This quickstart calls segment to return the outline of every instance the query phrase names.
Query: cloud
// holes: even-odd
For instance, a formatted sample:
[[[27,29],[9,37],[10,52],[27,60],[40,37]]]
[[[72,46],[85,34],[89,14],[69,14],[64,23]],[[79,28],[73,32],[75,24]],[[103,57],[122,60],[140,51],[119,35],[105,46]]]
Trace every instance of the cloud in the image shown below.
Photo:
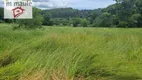
[[[74,7],[72,8],[85,9],[92,9],[103,8],[108,7],[106,6],[116,3],[112,0],[82,0],[81,2],[74,4],[70,5]]]
[[[35,0],[33,4],[33,6],[34,6],[42,8],[58,8],[71,7],[71,6],[69,5],[77,2],[82,0],[39,0],[41,1]]]
[[[34,0],[34,4],[33,5],[37,7],[44,8],[59,8],[63,7],[61,8],[66,7],[70,7],[80,9],[91,9],[102,8],[106,7],[111,4],[112,4],[116,3],[112,0]]]
[[[111,4],[112,4],[116,3],[112,0],[33,0],[33,6],[43,9],[48,9],[57,8],[61,8],[70,7],[78,9],[91,9],[102,8],[106,7]],[[3,0],[0,0],[0,7],[4,6],[3,5]]]

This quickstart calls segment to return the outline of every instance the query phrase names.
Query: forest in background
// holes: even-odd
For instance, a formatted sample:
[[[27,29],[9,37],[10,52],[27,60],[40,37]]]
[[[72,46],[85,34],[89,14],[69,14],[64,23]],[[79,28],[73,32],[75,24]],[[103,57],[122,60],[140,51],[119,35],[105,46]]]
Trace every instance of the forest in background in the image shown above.
[[[136,28],[142,27],[142,0],[116,0],[116,4],[111,5],[105,8],[100,8],[92,10],[79,10],[71,8],[59,8],[55,9],[43,10],[35,8],[33,10],[33,19],[31,20],[15,20],[3,19],[3,8],[0,8],[0,22],[3,23],[3,22],[10,23],[17,23],[27,25],[27,23],[29,27],[29,23],[32,26],[31,22],[32,24],[33,22],[33,26],[36,22],[36,26],[44,25],[49,26],[65,26],[82,27],[112,27],[127,28],[138,27]],[[31,23],[28,22],[30,21]]]
[[[111,5],[105,8],[101,8],[93,10],[80,10],[69,8],[62,8],[46,10],[43,10],[33,7],[33,19],[3,19],[3,8],[0,8],[0,80],[142,80],[142,28],[142,11],[142,0],[116,0],[116,4]],[[51,27],[56,26],[58,27]],[[96,28],[101,27],[103,28]]]

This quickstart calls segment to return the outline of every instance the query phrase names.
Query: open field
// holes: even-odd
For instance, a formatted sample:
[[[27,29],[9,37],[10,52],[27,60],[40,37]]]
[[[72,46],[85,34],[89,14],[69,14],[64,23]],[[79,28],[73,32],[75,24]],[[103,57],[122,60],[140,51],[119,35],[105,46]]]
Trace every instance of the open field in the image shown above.
[[[0,24],[0,80],[142,80],[142,29],[132,29],[106,28],[87,28],[57,27],[45,27],[45,29],[27,30],[12,30],[12,24]]]

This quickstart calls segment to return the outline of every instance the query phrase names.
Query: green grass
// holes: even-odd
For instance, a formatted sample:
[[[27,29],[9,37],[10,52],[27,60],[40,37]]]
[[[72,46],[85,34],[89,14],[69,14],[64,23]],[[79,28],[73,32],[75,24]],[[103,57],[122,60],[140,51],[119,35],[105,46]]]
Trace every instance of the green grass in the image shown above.
[[[142,29],[136,29],[106,28],[84,28],[78,27],[80,28],[64,27],[44,27],[44,29],[26,30],[12,30],[12,24],[0,24],[0,80],[142,80]]]

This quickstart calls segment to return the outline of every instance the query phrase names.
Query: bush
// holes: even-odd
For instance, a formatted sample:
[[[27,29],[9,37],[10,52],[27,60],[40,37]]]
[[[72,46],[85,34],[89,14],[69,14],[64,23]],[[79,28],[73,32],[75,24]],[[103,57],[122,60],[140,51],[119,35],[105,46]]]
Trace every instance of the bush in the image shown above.
[[[118,27],[128,28],[126,27],[128,27],[128,23],[125,21],[120,21]]]
[[[111,27],[112,23],[113,25],[113,21],[112,17],[113,17],[110,13],[104,12],[104,13],[95,19],[93,25],[95,27]]]
[[[84,27],[88,27],[89,23],[89,21],[85,19],[82,19],[82,26]]]
[[[73,21],[73,27],[77,27],[81,26],[86,27],[89,25],[89,21],[85,19],[79,18],[75,18]]]
[[[79,18],[75,18],[73,21],[73,27],[78,27],[81,23],[81,19]]]

